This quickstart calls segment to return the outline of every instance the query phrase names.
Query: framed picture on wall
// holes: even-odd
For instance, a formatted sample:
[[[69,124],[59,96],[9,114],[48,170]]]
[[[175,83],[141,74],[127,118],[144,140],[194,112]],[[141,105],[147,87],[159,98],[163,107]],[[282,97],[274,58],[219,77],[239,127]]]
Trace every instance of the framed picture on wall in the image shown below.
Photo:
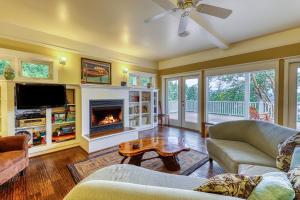
[[[81,58],[81,82],[83,83],[102,84],[111,84],[111,63],[100,61],[85,58]]]

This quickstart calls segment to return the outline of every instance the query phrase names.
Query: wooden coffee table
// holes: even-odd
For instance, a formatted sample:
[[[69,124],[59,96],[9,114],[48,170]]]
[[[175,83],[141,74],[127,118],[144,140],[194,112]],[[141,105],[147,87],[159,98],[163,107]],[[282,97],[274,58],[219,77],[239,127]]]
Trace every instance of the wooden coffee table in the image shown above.
[[[185,143],[183,138],[173,137],[154,137],[150,138],[146,138],[122,143],[119,146],[119,154],[124,157],[121,162],[122,165],[126,159],[130,158],[128,164],[132,164],[135,165],[140,166],[142,161],[148,160],[156,158],[160,158],[163,162],[166,168],[171,171],[176,171],[180,169],[180,164],[179,164],[177,155],[183,151],[188,151],[191,149],[187,147],[186,148]],[[147,159],[143,159],[143,154],[150,151],[154,151],[159,155],[156,157],[149,158]]]

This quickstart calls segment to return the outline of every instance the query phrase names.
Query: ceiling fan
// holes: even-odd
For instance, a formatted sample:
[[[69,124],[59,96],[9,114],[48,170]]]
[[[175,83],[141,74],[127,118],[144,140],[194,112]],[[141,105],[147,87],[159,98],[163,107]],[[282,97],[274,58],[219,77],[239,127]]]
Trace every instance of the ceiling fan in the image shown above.
[[[195,12],[202,13],[223,19],[225,19],[231,15],[232,11],[232,10],[219,7],[201,3],[202,0],[177,0],[177,2],[177,7],[173,7],[175,6],[175,4],[171,4],[172,7],[170,9],[170,4],[168,4],[168,1],[172,2],[176,1],[176,0],[153,0],[153,2],[157,3],[157,4],[166,9],[166,11],[160,14],[154,16],[144,21],[145,23],[149,23],[156,20],[160,19],[169,14],[179,12],[181,13],[181,17],[178,30],[178,35],[181,37],[185,37],[189,35],[189,32],[187,31],[188,19],[192,12]]]

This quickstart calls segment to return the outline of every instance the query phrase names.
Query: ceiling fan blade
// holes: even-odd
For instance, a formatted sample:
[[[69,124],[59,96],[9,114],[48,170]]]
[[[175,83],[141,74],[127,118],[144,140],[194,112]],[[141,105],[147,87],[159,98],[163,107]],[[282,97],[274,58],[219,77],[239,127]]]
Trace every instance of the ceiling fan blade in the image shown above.
[[[169,10],[174,8],[175,6],[174,4],[167,0],[151,0],[158,5],[166,10]]]
[[[231,15],[232,11],[233,10],[223,8],[210,5],[206,4],[200,4],[197,8],[197,10],[198,12],[206,14],[220,18],[225,19],[230,15]]]
[[[187,11],[183,13],[181,17],[178,30],[178,34],[180,37],[184,37],[190,34],[189,33],[187,30],[188,21],[189,19],[188,20],[189,16],[189,11],[188,13]]]
[[[200,4],[202,0],[194,0],[193,3],[196,8],[199,4]]]
[[[165,16],[171,13],[173,13],[177,11],[179,9],[173,8],[175,9],[168,10],[164,12],[154,16],[143,21],[146,23],[149,23],[153,21],[157,20],[164,17]]]

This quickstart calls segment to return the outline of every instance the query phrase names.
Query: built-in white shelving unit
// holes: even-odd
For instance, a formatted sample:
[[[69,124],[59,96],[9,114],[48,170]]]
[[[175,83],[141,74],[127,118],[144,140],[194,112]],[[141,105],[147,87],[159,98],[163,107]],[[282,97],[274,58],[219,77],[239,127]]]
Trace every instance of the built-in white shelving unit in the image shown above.
[[[154,89],[130,89],[129,92],[129,125],[131,128],[142,129],[146,129],[151,128],[157,126],[157,110],[158,94],[158,90]]]
[[[78,113],[77,106],[80,101],[79,94],[79,87],[70,85],[67,85],[67,98],[68,104],[64,107],[42,110],[34,110],[34,112],[40,112],[44,114],[39,118],[28,119],[31,120],[37,120],[42,119],[43,123],[39,122],[41,124],[34,124],[26,126],[20,126],[16,117],[21,114],[25,112],[30,112],[33,110],[19,110],[14,106],[14,124],[8,124],[8,127],[13,127],[12,132],[8,135],[27,134],[29,137],[29,155],[34,156],[43,154],[76,146],[80,145],[80,113]]]

